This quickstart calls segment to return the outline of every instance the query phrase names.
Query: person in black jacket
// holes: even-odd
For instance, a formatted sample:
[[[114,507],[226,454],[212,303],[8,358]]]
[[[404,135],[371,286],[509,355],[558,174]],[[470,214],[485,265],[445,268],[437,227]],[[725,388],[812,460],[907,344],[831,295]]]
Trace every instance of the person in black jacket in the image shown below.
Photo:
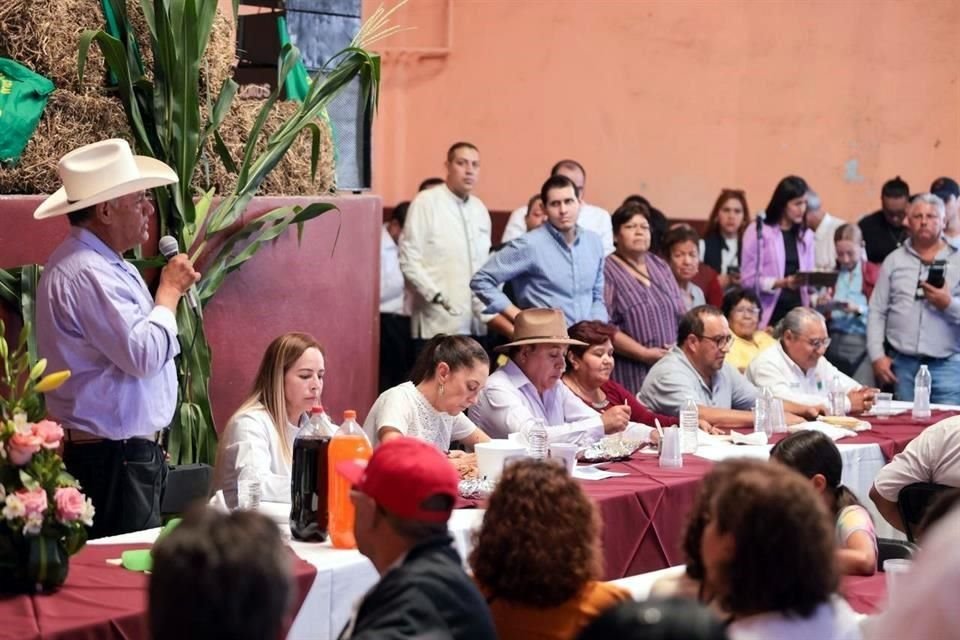
[[[419,638],[451,638],[457,640],[494,640],[496,636],[489,609],[479,590],[464,572],[460,556],[453,547],[447,526],[458,492],[459,476],[455,469],[435,447],[416,438],[397,437],[378,447],[366,467],[351,461],[338,463],[336,469],[353,484],[351,496],[356,509],[355,534],[359,551],[370,559],[381,576],[380,580],[362,599],[339,637],[344,640]]]

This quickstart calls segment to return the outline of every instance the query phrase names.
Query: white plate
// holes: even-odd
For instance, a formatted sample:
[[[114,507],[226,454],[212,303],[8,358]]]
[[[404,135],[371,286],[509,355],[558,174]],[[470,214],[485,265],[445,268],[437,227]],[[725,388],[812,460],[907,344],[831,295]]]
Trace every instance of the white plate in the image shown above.
[[[875,407],[870,410],[871,411],[861,413],[862,416],[877,417],[887,417],[899,415],[907,413],[908,409],[891,408],[886,410],[879,410]]]

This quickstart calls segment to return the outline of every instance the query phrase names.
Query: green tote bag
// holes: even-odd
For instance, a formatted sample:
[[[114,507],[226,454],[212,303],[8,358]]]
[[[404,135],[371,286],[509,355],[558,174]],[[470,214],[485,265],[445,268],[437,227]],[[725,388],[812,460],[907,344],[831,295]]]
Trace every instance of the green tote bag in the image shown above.
[[[11,59],[0,57],[0,133],[0,161],[12,162],[18,159],[37,126],[50,94],[54,91],[54,84],[49,80]]]

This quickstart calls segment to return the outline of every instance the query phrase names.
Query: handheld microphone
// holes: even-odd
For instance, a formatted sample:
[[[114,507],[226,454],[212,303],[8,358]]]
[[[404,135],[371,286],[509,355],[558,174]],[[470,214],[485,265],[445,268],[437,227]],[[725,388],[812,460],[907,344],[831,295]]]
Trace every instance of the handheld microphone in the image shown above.
[[[758,236],[762,233],[762,225],[766,218],[766,212],[762,210],[756,213],[756,228]]]
[[[177,240],[172,235],[166,235],[159,238],[158,248],[163,257],[168,261],[180,253]],[[200,304],[195,285],[191,285],[185,294],[189,305],[195,311],[200,310]]]

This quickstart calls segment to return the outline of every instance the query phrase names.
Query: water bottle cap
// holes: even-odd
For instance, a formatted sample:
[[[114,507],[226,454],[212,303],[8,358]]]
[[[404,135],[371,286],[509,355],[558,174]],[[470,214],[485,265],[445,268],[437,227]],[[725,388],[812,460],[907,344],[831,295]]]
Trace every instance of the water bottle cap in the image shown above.
[[[310,414],[313,415],[323,414],[324,410],[322,406],[323,405],[317,405],[313,406],[310,411]]]
[[[343,412],[344,420],[349,420],[351,419],[356,420],[357,414],[355,410],[347,410]]]

